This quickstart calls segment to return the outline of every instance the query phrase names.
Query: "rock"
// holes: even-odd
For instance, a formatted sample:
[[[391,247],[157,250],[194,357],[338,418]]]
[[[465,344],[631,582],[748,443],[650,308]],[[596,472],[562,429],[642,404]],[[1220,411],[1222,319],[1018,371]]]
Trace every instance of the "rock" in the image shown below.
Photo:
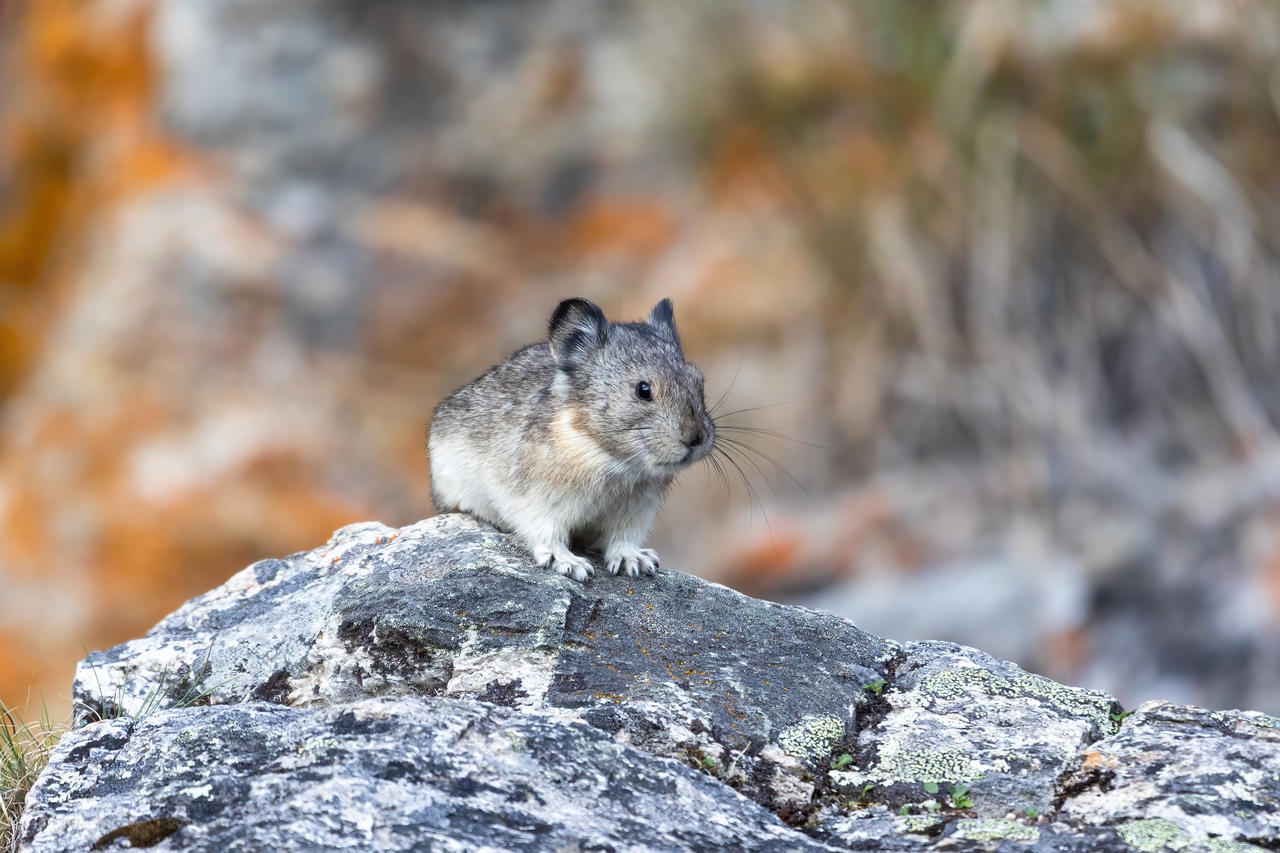
[[[755,600],[678,572],[641,582],[601,575],[585,586],[558,575],[531,569],[527,555],[507,537],[462,515],[438,517],[397,531],[375,524],[348,526],[320,550],[257,564],[163,620],[147,637],[89,657],[76,672],[75,697],[82,719],[133,715],[204,696],[217,705],[259,698],[297,706],[336,705],[373,695],[466,697],[515,707],[573,709],[593,725],[656,755],[728,765],[740,754],[735,771],[748,775],[765,744],[778,741],[795,760],[741,784],[762,802],[809,800],[794,782],[830,758],[831,745],[855,731],[866,684],[884,676],[897,647],[830,615]],[[820,670],[796,665],[817,658],[827,661]]]
[[[618,743],[595,727],[543,712],[523,712],[477,701],[377,698],[340,707],[288,708],[265,702],[161,711],[137,722],[124,718],[86,727],[63,742],[32,799],[59,805],[32,811],[27,828],[36,835],[25,850],[44,851],[106,849],[116,837],[168,842],[167,849],[278,850],[314,849],[417,850],[671,849],[675,848],[814,851],[831,849],[784,826],[774,815],[706,775]]]
[[[895,644],[822,612],[760,601],[676,571],[638,580],[601,575],[583,585],[536,568],[511,538],[464,516],[447,514],[397,530],[373,523],[343,528],[321,549],[255,564],[167,617],[145,637],[88,657],[78,669],[74,688],[79,728],[66,737],[29,798],[21,836],[32,851],[160,842],[172,849],[375,846],[381,849],[946,849],[981,850],[1273,849],[1280,840],[1280,732],[1266,715],[1150,705],[1128,718],[1107,694],[1064,686],[972,649],[944,643]]]
[[[1211,711],[1152,701],[1139,708],[1116,735],[1091,745],[1062,783],[1062,816],[1084,824],[1116,826],[1132,847],[1146,849],[1238,840],[1273,849],[1280,834],[1280,718],[1255,712]]]
[[[850,796],[874,784],[877,800],[895,807],[932,798],[921,783],[939,784],[944,795],[951,784],[966,784],[974,804],[970,809],[985,818],[1000,818],[1014,806],[1020,814],[1028,808],[1042,814],[1051,811],[1056,781],[1080,750],[1113,730],[1122,708],[1107,694],[1066,687],[976,651],[949,643],[909,644],[892,686],[884,690],[885,717],[860,733],[855,762],[849,769],[832,773],[834,784]]]

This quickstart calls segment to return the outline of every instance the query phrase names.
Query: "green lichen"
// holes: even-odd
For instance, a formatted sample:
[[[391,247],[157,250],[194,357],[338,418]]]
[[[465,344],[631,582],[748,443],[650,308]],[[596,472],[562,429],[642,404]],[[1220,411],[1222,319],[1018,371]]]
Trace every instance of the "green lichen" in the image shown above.
[[[1132,821],[1117,827],[1117,832],[1130,847],[1143,853],[1159,853],[1163,851],[1187,851],[1191,853],[1266,853],[1264,848],[1245,842],[1220,837],[1208,838],[1194,838],[1183,828],[1170,820],[1157,818]]]
[[[1132,821],[1118,827],[1117,831],[1124,842],[1134,849],[1146,853],[1154,853],[1166,849],[1183,849],[1189,841],[1189,836],[1181,827],[1169,820],[1157,818]]]
[[[1265,848],[1252,844],[1224,838],[1211,838],[1203,845],[1209,853],[1267,853]]]
[[[897,817],[897,831],[904,833],[925,834],[946,820],[943,818],[927,815],[910,815]]]
[[[314,758],[331,752],[341,747],[341,742],[338,738],[331,736],[321,736],[302,741],[296,744],[293,750],[296,755]]]
[[[985,776],[980,766],[970,754],[960,750],[913,750],[899,749],[882,754],[877,770],[885,783],[905,782],[912,783],[936,783],[972,781]]]
[[[1112,733],[1118,729],[1118,723],[1112,719],[1113,700],[1104,693],[1068,687],[1038,675],[1024,674],[1006,678],[977,667],[960,667],[939,672],[927,678],[922,685],[921,692],[926,698],[943,699],[964,698],[975,689],[987,695],[1013,698],[1034,697],[1073,715],[1086,714],[1102,731]]]
[[[993,841],[1006,840],[1032,842],[1038,842],[1040,837],[1039,829],[1017,821],[1004,819],[961,819],[956,822],[956,836],[977,841]]]
[[[1242,722],[1251,724],[1262,728],[1273,729],[1280,728],[1280,718],[1260,712],[1252,711],[1245,712],[1233,711],[1214,711],[1209,714],[1210,719],[1222,725],[1233,726]]]
[[[778,742],[785,752],[795,758],[814,760],[827,758],[831,753],[836,743],[845,736],[846,730],[844,722],[838,718],[831,716],[810,716],[787,728],[779,735]]]

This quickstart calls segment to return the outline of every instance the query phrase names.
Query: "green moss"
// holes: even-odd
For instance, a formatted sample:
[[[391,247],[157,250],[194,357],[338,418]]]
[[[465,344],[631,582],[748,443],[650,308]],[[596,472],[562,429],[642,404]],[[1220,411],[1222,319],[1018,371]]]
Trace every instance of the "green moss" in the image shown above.
[[[1011,840],[1015,841],[1038,842],[1040,834],[1038,829],[1017,821],[1002,819],[961,819],[956,822],[956,835],[963,838],[981,841]]]
[[[778,742],[785,752],[792,757],[813,760],[825,759],[830,755],[836,743],[845,736],[846,730],[844,722],[838,718],[831,716],[811,716],[803,719],[798,723],[787,728],[779,735]]]

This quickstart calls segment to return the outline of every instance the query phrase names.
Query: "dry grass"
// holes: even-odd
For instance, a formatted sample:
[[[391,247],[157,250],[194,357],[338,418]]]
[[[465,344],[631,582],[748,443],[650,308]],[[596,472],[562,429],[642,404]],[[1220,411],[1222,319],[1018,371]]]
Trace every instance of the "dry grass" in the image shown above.
[[[970,4],[814,3],[795,18],[763,23],[731,8],[702,6],[707,33],[733,33],[708,62],[708,78],[720,82],[696,93],[686,111],[695,146],[721,186],[746,186],[774,200],[768,213],[804,234],[827,277],[824,297],[831,350],[826,432],[860,441],[866,466],[904,460],[995,460],[1022,450],[1073,460],[1121,455],[1155,469],[1244,456],[1275,445],[1280,403],[1274,384],[1280,349],[1280,168],[1271,153],[1280,145],[1280,14],[1263,2],[1237,2],[1218,28],[1191,27],[1177,2],[1118,3],[1088,16],[1078,32],[1055,25],[1046,5],[984,0]]]
[[[47,709],[42,708],[40,720],[29,722],[0,702],[0,853],[14,853],[18,847],[18,826],[26,796],[37,777],[47,764],[51,753],[62,733],[62,728],[55,725],[49,720]]]

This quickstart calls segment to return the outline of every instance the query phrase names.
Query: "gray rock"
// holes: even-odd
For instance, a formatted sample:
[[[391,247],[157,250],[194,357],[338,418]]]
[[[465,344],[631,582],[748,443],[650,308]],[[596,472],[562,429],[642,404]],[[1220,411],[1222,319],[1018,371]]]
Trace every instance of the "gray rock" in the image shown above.
[[[462,696],[521,708],[572,708],[593,724],[656,755],[735,768],[745,789],[762,802],[809,803],[812,770],[828,760],[833,745],[853,732],[870,695],[861,686],[884,676],[897,647],[828,614],[759,601],[675,571],[640,581],[599,575],[586,586],[532,567],[527,554],[505,536],[462,515],[441,516],[397,531],[373,523],[340,530],[324,549],[255,565],[164,619],[147,637],[89,657],[77,670],[75,696],[82,720],[172,707],[205,695],[216,704],[262,699],[300,706],[339,704],[374,695]],[[773,743],[778,758],[759,760],[762,748]],[[804,666],[815,657],[826,662],[820,669]]]
[[[343,528],[321,549],[255,564],[167,617],[145,637],[88,657],[74,681],[79,729],[67,737],[30,796],[22,834],[30,850],[80,848],[162,836],[166,849],[303,849],[341,845],[393,849],[927,849],[1073,851],[1274,849],[1280,842],[1280,737],[1270,716],[1151,704],[1126,721],[1112,696],[1061,685],[973,649],[942,643],[894,644],[825,613],[759,601],[676,571],[638,580],[600,576],[583,585],[538,569],[512,539],[464,516],[448,514],[397,530],[373,523]]]
[[[241,851],[345,849],[382,850],[584,850],[714,849],[819,851],[832,849],[782,825],[772,813],[697,771],[617,743],[593,727],[545,713],[520,712],[472,700],[380,698],[341,707],[294,709],[262,702],[162,711],[136,723],[126,718],[89,725],[65,738],[33,794],[26,820],[27,851],[103,850],[122,837],[141,847],[164,840],[166,849]]]
[[[1095,743],[1081,755],[1061,785],[1061,817],[1084,824],[1115,826],[1134,848],[1149,849],[1204,844],[1232,850],[1231,844],[1249,843],[1274,849],[1280,836],[1280,718],[1255,712],[1217,711],[1153,702],[1140,707],[1116,735]]]
[[[952,785],[965,784],[974,803],[970,810],[982,817],[999,818],[1011,809],[1048,813],[1056,795],[1055,780],[1068,770],[1078,751],[1116,728],[1121,707],[1107,694],[1067,687],[971,649],[943,642],[907,645],[891,686],[882,693],[887,707],[883,720],[861,732],[850,767],[830,774],[838,789],[851,794],[874,784],[877,800],[895,807],[946,797]],[[935,794],[925,784],[941,786]]]

